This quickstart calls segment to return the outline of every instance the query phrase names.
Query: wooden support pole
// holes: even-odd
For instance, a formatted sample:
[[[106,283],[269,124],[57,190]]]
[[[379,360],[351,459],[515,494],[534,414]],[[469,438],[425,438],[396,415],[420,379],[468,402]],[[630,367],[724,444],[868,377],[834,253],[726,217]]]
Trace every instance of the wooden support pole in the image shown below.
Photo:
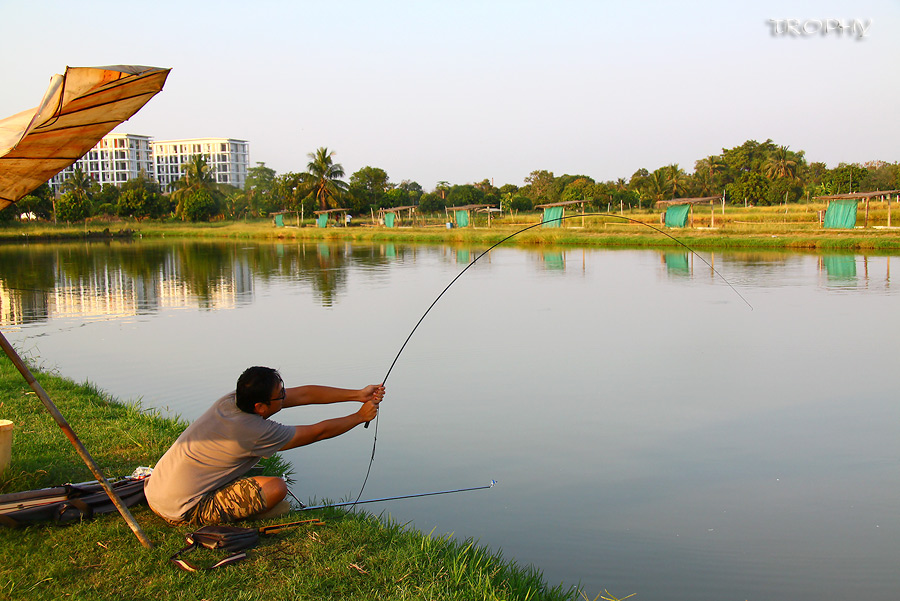
[[[887,225],[889,229],[891,226],[891,200],[890,195],[887,195]]]

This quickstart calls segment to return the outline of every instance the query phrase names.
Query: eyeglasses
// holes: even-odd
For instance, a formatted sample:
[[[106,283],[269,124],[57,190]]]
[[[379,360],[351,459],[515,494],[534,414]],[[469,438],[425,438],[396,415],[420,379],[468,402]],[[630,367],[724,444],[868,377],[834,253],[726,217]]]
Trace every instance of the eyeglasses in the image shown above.
[[[270,400],[271,401],[284,401],[286,397],[286,390],[284,386],[282,384],[280,395]]]

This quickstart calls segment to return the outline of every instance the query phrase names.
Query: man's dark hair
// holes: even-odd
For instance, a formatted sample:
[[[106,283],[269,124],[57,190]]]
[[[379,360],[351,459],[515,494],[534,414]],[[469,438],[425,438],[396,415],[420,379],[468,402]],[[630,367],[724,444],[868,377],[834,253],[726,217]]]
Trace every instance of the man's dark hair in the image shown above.
[[[283,382],[281,377],[277,370],[267,367],[255,366],[245,370],[238,379],[236,390],[236,403],[238,408],[247,413],[255,414],[255,403],[269,404],[274,389],[276,385]]]

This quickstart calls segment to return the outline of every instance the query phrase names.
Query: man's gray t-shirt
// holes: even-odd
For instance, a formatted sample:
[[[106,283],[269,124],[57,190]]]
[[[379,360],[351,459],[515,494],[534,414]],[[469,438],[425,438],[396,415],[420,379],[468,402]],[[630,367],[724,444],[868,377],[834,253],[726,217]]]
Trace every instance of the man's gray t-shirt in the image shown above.
[[[218,400],[199,418],[188,427],[159,461],[145,486],[145,493],[149,505],[157,514],[174,521],[183,520],[204,494],[217,489],[247,473],[263,457],[269,457],[282,448],[292,439],[295,429],[241,410],[236,406],[234,392]]]

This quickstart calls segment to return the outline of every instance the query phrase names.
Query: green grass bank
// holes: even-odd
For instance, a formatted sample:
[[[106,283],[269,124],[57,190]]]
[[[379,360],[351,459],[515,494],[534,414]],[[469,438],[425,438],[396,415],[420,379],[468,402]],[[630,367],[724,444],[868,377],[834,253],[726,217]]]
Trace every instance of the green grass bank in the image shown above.
[[[474,542],[422,534],[401,524],[363,512],[322,511],[304,512],[277,520],[321,518],[325,525],[302,527],[264,538],[244,562],[209,572],[195,574],[179,571],[167,559],[183,545],[188,528],[170,528],[143,504],[132,511],[155,547],[145,550],[118,514],[102,515],[91,521],[63,527],[44,525],[15,530],[0,527],[0,599],[172,600],[373,599],[527,600],[588,598],[573,586],[548,586],[538,570],[505,560],[502,555]],[[120,404],[92,384],[79,384],[45,371],[33,372],[108,477],[129,475],[138,465],[152,465],[187,424],[141,408],[137,403]],[[47,411],[5,355],[0,360],[0,418],[15,421],[11,466],[0,476],[0,494],[92,479],[89,472]],[[200,562],[225,556],[197,550],[191,559]]]
[[[691,227],[666,229],[661,225],[659,211],[631,210],[622,212],[620,217],[589,216],[582,218],[570,212],[560,228],[532,228],[507,243],[526,246],[679,247],[680,243],[696,249],[768,249],[870,251],[891,253],[900,250],[900,226],[900,214],[894,216],[892,227],[888,228],[887,207],[874,202],[866,218],[861,211],[857,219],[858,227],[848,230],[823,229],[820,222],[825,205],[805,204],[769,207],[696,208]],[[0,228],[0,241],[17,241],[117,237],[139,237],[210,238],[276,240],[431,243],[488,245],[495,243],[526,227],[540,222],[541,213],[521,213],[497,218],[475,217],[472,227],[447,229],[445,216],[438,214],[395,228],[386,228],[366,219],[356,219],[351,227],[316,228],[310,219],[297,226],[297,221],[286,220],[287,227],[275,227],[271,219],[206,223],[97,221],[81,225],[25,224],[8,224]]]

